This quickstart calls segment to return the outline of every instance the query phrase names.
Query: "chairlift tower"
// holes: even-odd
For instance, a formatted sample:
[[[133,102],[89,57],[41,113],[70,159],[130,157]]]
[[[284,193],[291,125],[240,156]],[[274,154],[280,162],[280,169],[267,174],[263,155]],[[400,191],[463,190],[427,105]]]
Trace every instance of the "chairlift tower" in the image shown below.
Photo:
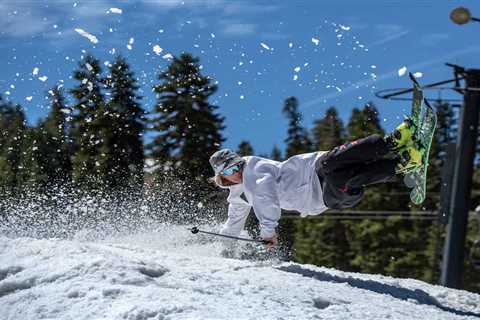
[[[468,69],[452,64],[446,64],[454,69],[454,79],[447,80],[424,86],[423,89],[449,89],[437,87],[454,81],[455,86],[451,89],[463,94],[463,104],[461,111],[456,144],[454,148],[448,148],[450,155],[447,154],[447,161],[444,170],[442,185],[442,208],[438,220],[447,224],[447,236],[445,241],[440,283],[445,286],[455,288],[461,288],[464,268],[465,248],[466,233],[471,202],[471,193],[474,161],[476,153],[476,146],[478,134],[480,103],[480,69]],[[471,21],[480,22],[479,18],[473,17],[467,8],[461,7],[451,10],[450,19],[458,25],[464,25]],[[410,88],[402,90],[384,90],[377,93],[378,97],[386,99],[394,99],[399,95],[411,92]],[[464,80],[464,86],[460,87],[460,80]]]
[[[469,213],[474,161],[476,150],[476,145],[478,133],[480,102],[480,69],[466,69],[458,65],[446,64],[454,69],[454,78],[423,86],[422,89],[447,90],[453,90],[463,95],[463,104],[461,108],[457,138],[455,148],[450,151],[445,165],[442,184],[442,206],[440,210],[439,221],[447,224],[447,237],[445,243],[440,283],[445,286],[455,288],[461,288],[462,282],[466,233]],[[377,92],[376,96],[384,99],[399,100],[411,100],[408,98],[402,98],[401,95],[412,92],[412,89],[388,89]],[[454,83],[454,87],[443,87],[444,84]],[[452,102],[458,99],[444,99]],[[463,80],[464,85],[460,86]]]

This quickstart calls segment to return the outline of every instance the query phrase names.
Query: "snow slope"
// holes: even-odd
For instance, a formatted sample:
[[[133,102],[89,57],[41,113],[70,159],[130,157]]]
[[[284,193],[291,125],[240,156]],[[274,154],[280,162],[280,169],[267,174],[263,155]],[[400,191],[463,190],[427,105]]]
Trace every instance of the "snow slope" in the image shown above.
[[[175,230],[182,235],[169,239],[154,233],[98,241],[52,239],[14,238],[0,237],[0,319],[24,320],[35,319],[240,319],[410,319],[480,319],[480,296],[469,292],[434,286],[415,280],[342,272],[330,269],[292,263],[227,259],[219,256],[219,245],[210,243],[196,244],[187,231]]]

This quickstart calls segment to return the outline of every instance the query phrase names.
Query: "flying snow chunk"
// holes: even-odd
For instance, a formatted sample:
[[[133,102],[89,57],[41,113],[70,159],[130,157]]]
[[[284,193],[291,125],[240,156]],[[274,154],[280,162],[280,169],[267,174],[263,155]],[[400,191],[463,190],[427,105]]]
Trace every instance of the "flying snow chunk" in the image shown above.
[[[37,76],[39,71],[39,68],[35,67],[32,72],[33,76]]]
[[[292,48],[293,47],[293,43],[290,42],[289,44],[289,48]]]
[[[122,9],[116,8],[110,8],[107,12],[107,13],[109,12],[117,14],[121,14],[123,13]]]
[[[298,66],[294,68],[294,72],[297,72],[298,73],[301,69],[302,68]]]
[[[153,48],[153,52],[158,55],[160,55],[163,50],[159,45],[155,45]]]
[[[24,99],[30,102],[31,100],[32,102],[33,97],[32,96],[28,96]]]
[[[416,78],[421,78],[423,75],[423,73],[421,72],[416,72],[412,75]]]
[[[130,38],[129,41],[128,45],[127,43],[127,48],[130,50],[132,50],[133,47],[132,46],[134,42],[134,38]]]
[[[263,48],[267,50],[271,50],[269,46],[266,44],[262,42],[260,44]]]
[[[211,35],[211,38],[215,38],[215,34],[213,33],[209,34]]]
[[[340,27],[342,30],[349,31],[351,28],[352,27],[341,25],[340,26]]]
[[[398,76],[400,76],[400,77],[405,75],[407,71],[407,67],[405,66],[404,66],[398,70]]]
[[[82,36],[86,38],[91,42],[95,44],[99,43],[98,42],[98,39],[93,35],[87,32],[82,29],[79,28],[73,29]]]
[[[316,38],[311,37],[313,38],[311,40],[315,45],[319,45],[320,40]]]
[[[48,77],[46,76],[41,76],[43,77],[39,77],[38,79],[43,82],[47,81],[48,79]]]
[[[295,81],[298,80],[298,75],[295,74],[293,77],[294,82]]]
[[[167,54],[166,54],[163,56],[161,57],[164,59],[173,59],[173,55],[169,53]]]

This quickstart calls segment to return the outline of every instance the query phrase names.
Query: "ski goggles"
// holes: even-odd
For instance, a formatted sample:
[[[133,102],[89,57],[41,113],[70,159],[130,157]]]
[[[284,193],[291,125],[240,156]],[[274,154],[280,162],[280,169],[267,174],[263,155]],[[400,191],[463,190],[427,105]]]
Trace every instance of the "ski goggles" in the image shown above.
[[[223,170],[220,174],[224,176],[228,176],[232,175],[241,170],[242,166],[241,164],[236,164],[234,165],[229,167]]]

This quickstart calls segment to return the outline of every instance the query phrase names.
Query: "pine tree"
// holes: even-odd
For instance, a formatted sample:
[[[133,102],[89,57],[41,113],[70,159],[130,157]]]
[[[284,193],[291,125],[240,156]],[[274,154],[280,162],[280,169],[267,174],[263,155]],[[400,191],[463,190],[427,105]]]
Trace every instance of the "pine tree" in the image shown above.
[[[71,152],[71,147],[69,140],[67,118],[72,111],[66,104],[63,90],[57,86],[49,91],[49,97],[51,101],[51,109],[46,119],[40,122],[38,128],[38,147],[35,152],[42,172],[46,178],[45,184],[49,186],[62,185],[70,182],[72,173]]]
[[[354,140],[362,138],[372,134],[378,134],[383,135],[385,134],[384,130],[381,126],[381,124],[378,111],[376,107],[373,103],[367,103],[362,110],[355,108],[352,111],[351,117],[349,122],[347,126],[348,132],[348,140]]]
[[[23,182],[22,176],[23,168],[22,164],[23,160],[22,148],[27,128],[24,112],[19,105],[14,105],[10,102],[5,101],[0,95],[0,126],[2,129],[0,135],[0,173],[2,185],[1,186],[2,192],[12,194]]]
[[[217,87],[209,76],[203,76],[200,72],[199,58],[193,58],[190,54],[184,53],[179,58],[175,57],[167,69],[159,75],[160,84],[155,87],[158,99],[155,111],[158,115],[153,121],[153,129],[159,133],[150,145],[151,155],[164,164],[171,163],[177,170],[177,176],[190,177],[208,177],[211,173],[211,169],[208,164],[209,156],[215,152],[224,140],[220,132],[224,129],[223,123],[224,118],[214,112],[219,107],[209,104],[208,99],[216,92]]]
[[[271,153],[270,158],[273,160],[277,161],[281,161],[282,159],[282,154],[280,149],[275,145],[274,146]]]
[[[38,148],[37,143],[37,135],[36,128],[32,128],[28,127],[22,107],[3,100],[0,95],[0,126],[2,129],[0,136],[0,167],[1,183],[0,188],[4,196],[9,195],[18,195],[24,192],[29,192],[36,191],[40,183],[45,179],[41,172],[40,167],[34,152]]]
[[[100,154],[107,154],[107,156],[98,158],[103,175],[108,182],[107,186],[111,189],[119,189],[126,186],[131,190],[140,189],[143,182],[143,173],[144,157],[142,137],[144,130],[145,112],[140,103],[141,98],[137,92],[139,88],[133,72],[130,70],[130,66],[123,57],[118,56],[114,62],[109,68],[110,74],[105,81],[110,93],[110,100],[107,104],[106,113],[101,119],[106,122],[100,126],[101,134],[103,140],[101,144]]]
[[[39,155],[38,155],[40,135],[38,127],[30,127],[26,126],[21,144],[21,159],[19,175],[19,187],[29,193],[40,192],[42,191],[41,187],[45,185],[47,181],[47,176],[44,171],[39,160]]]
[[[73,116],[71,133],[74,144],[74,152],[72,160],[73,172],[73,178],[75,182],[86,188],[98,188],[102,183],[100,176],[100,163],[98,160],[102,155],[99,144],[103,142],[101,136],[99,126],[104,125],[104,120],[99,117],[104,115],[106,110],[105,102],[102,90],[103,86],[102,71],[99,60],[88,54],[80,61],[78,69],[74,71],[74,79],[80,82],[76,87],[70,90],[76,101],[73,107],[74,112]]]
[[[250,156],[254,154],[254,152],[253,148],[249,142],[244,140],[242,141],[241,141],[238,147],[237,153],[241,156]]]
[[[313,141],[314,149],[318,150],[327,151],[343,143],[345,139],[345,129],[343,123],[339,118],[338,113],[335,107],[330,107],[326,112],[325,117],[314,122],[314,126],[312,130]]]
[[[312,144],[308,135],[306,129],[301,126],[302,115],[298,110],[298,99],[294,97],[290,97],[285,100],[284,105],[282,111],[289,121],[287,138],[285,140],[286,145],[287,143],[286,154],[287,158],[297,154],[309,152],[312,150],[311,146]]]

